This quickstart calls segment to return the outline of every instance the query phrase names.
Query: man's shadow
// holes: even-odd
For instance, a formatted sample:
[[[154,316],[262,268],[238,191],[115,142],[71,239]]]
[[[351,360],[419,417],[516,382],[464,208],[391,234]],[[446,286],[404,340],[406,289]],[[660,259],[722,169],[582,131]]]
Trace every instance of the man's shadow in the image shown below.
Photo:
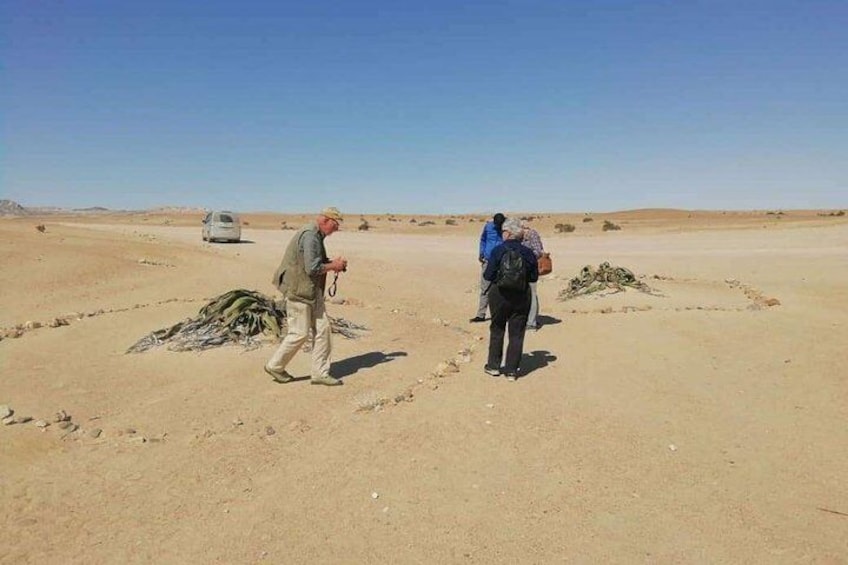
[[[562,323],[561,319],[546,315],[541,315],[541,314],[537,316],[537,322],[540,327],[550,325],[554,325]]]
[[[526,376],[535,371],[544,367],[557,360],[557,357],[548,351],[538,350],[523,355],[521,362],[522,373]]]
[[[380,364],[389,362],[398,357],[404,357],[408,354],[403,351],[397,351],[388,353],[384,353],[380,351],[374,351],[341,360],[332,364],[332,372],[333,376],[340,379],[354,374],[361,369],[371,368]]]

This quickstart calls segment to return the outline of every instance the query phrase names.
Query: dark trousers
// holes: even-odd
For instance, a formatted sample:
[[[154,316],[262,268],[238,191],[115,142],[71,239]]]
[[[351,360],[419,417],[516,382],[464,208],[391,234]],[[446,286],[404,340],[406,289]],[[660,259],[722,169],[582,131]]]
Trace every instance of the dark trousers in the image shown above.
[[[514,373],[518,370],[523,352],[523,345],[528,315],[531,303],[531,295],[529,291],[523,293],[509,294],[503,293],[493,284],[489,292],[489,303],[491,314],[488,366],[494,368],[499,368],[501,364],[505,334],[508,326],[509,338],[503,369],[504,373]]]

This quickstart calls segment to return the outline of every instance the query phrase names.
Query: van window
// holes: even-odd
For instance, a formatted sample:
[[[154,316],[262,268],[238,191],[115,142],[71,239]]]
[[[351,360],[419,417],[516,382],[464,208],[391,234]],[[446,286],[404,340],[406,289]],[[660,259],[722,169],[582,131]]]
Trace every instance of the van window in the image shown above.
[[[233,223],[233,217],[227,214],[220,214],[219,217],[219,221],[223,223]]]

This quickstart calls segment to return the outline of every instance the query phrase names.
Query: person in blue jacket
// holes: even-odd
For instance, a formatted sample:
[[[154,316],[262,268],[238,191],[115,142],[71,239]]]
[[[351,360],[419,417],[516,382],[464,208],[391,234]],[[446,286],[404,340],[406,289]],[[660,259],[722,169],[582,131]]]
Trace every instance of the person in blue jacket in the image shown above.
[[[481,234],[479,245],[479,261],[481,265],[480,291],[478,305],[478,310],[476,316],[470,319],[470,322],[482,322],[486,321],[486,316],[489,303],[489,288],[492,283],[484,279],[482,275],[485,271],[493,249],[503,242],[502,227],[506,217],[501,213],[496,213],[491,221],[486,222]]]
[[[504,375],[508,381],[514,381],[518,378],[528,315],[531,305],[531,290],[530,285],[538,281],[538,264],[536,256],[533,251],[521,243],[523,232],[520,222],[514,219],[505,221],[502,227],[504,242],[492,251],[488,265],[483,275],[485,280],[492,282],[489,292],[491,313],[490,334],[488,357],[484,370],[488,375],[497,376]],[[508,327],[509,339],[502,368],[501,364],[505,335]]]

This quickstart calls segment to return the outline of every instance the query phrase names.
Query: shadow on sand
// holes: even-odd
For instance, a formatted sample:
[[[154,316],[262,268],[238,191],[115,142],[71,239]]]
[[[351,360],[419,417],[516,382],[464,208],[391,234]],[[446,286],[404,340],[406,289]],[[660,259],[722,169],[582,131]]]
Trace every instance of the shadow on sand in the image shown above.
[[[331,373],[335,377],[341,379],[354,374],[360,370],[373,367],[380,364],[389,362],[398,357],[404,357],[408,354],[403,351],[397,351],[388,353],[384,353],[380,351],[373,351],[338,361],[333,363]]]
[[[540,327],[550,325],[554,325],[562,323],[561,319],[546,315],[537,315],[537,322]]]
[[[537,370],[545,367],[552,362],[557,360],[557,357],[548,351],[538,350],[523,354],[520,366],[524,377]]]

